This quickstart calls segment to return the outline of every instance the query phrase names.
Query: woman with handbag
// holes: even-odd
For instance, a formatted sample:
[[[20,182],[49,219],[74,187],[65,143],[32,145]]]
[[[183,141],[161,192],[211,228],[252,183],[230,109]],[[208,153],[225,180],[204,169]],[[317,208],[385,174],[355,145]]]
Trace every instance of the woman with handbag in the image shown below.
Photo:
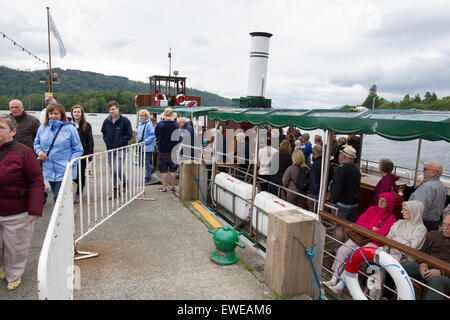
[[[381,235],[386,236],[390,230],[391,226],[395,223],[396,219],[393,213],[395,197],[392,193],[386,192],[379,196],[377,205],[369,207],[356,221],[356,225],[358,225]],[[340,295],[345,287],[344,282],[340,281],[338,276],[344,271],[344,265],[343,261],[355,250],[361,247],[379,247],[383,245],[352,230],[348,230],[347,235],[350,238],[337,250],[336,258],[332,266],[332,269],[334,273],[331,280],[323,283],[325,285],[329,287],[335,294]]]
[[[45,120],[38,130],[34,143],[34,150],[42,164],[44,179],[49,182],[53,195],[54,203],[56,201],[66,168],[68,162],[83,155],[83,148],[77,131],[73,123],[68,120],[63,106],[59,104],[52,104],[47,106]],[[77,162],[74,162],[72,169],[72,180],[77,179]]]
[[[91,125],[87,122],[84,110],[81,105],[76,105],[72,107],[71,114],[74,124],[77,129],[80,139],[82,145],[84,150],[82,156],[93,154],[94,146],[94,142],[92,133],[92,129]],[[81,194],[85,185],[86,177],[86,173],[87,159],[90,163],[92,161],[92,157],[88,157],[90,158],[80,160],[81,172],[81,176],[74,180],[77,185],[76,192],[74,198],[74,203],[79,203],[80,186],[81,184]]]

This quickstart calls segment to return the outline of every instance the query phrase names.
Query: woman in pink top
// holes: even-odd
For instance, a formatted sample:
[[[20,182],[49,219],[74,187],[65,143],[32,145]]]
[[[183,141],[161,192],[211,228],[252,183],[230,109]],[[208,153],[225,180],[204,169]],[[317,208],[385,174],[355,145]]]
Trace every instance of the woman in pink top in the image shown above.
[[[393,213],[395,199],[395,195],[389,192],[385,192],[379,196],[377,205],[369,207],[358,219],[355,223],[358,225],[381,235],[386,236],[390,230],[391,226],[395,223],[396,219]],[[341,294],[345,285],[341,280],[338,284],[339,276],[344,270],[344,265],[343,261],[355,250],[361,247],[351,239],[349,239],[337,250],[336,258],[333,264],[332,269],[334,273],[331,280],[323,283],[323,284],[327,286],[335,293],[339,295]],[[376,241],[371,241],[363,247],[379,247],[383,245]]]

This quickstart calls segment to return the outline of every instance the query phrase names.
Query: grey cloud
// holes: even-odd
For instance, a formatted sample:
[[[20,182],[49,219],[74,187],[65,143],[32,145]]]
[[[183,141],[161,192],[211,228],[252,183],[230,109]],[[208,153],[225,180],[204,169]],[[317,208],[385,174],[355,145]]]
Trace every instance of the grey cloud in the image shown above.
[[[384,69],[380,67],[375,67],[369,68],[363,71],[350,71],[346,74],[342,73],[336,74],[330,77],[330,81],[335,84],[341,86],[347,86],[359,84],[368,89],[372,84],[376,84],[380,91],[402,95],[420,92],[446,90],[450,89],[450,73],[448,67],[450,64],[450,49],[439,50],[441,56],[436,58],[412,57],[406,65],[389,69]]]

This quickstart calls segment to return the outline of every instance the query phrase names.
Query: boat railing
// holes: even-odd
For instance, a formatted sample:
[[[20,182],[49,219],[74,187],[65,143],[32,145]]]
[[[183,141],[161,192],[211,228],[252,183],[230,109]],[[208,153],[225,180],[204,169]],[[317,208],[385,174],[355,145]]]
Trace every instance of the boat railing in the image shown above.
[[[77,250],[77,243],[103,223],[144,192],[145,169],[141,164],[145,163],[145,155],[143,142],[123,147],[80,157],[72,160],[67,165],[57,200],[54,206],[39,258],[38,269],[38,283],[39,299],[43,300],[52,299],[69,300],[73,299],[73,291],[76,284],[74,260],[98,256],[98,253],[86,252]],[[82,176],[80,162],[87,161],[85,193],[83,194],[80,183],[78,188],[79,194],[79,203],[74,205],[74,190],[72,175],[73,164],[77,162],[78,177]],[[121,181],[119,188],[115,188],[114,179]],[[107,170],[113,166],[117,170]],[[121,182],[127,179],[126,185]]]

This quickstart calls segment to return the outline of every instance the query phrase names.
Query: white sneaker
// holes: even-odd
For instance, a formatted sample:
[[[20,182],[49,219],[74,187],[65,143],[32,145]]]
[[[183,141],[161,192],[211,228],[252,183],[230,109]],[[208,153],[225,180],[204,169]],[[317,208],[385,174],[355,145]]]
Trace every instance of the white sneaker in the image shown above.
[[[326,286],[330,288],[336,285],[336,282],[332,280],[327,281],[321,283],[325,286]]]
[[[329,287],[330,290],[334,292],[337,296],[340,296],[342,294],[343,290],[344,287],[337,285]]]

